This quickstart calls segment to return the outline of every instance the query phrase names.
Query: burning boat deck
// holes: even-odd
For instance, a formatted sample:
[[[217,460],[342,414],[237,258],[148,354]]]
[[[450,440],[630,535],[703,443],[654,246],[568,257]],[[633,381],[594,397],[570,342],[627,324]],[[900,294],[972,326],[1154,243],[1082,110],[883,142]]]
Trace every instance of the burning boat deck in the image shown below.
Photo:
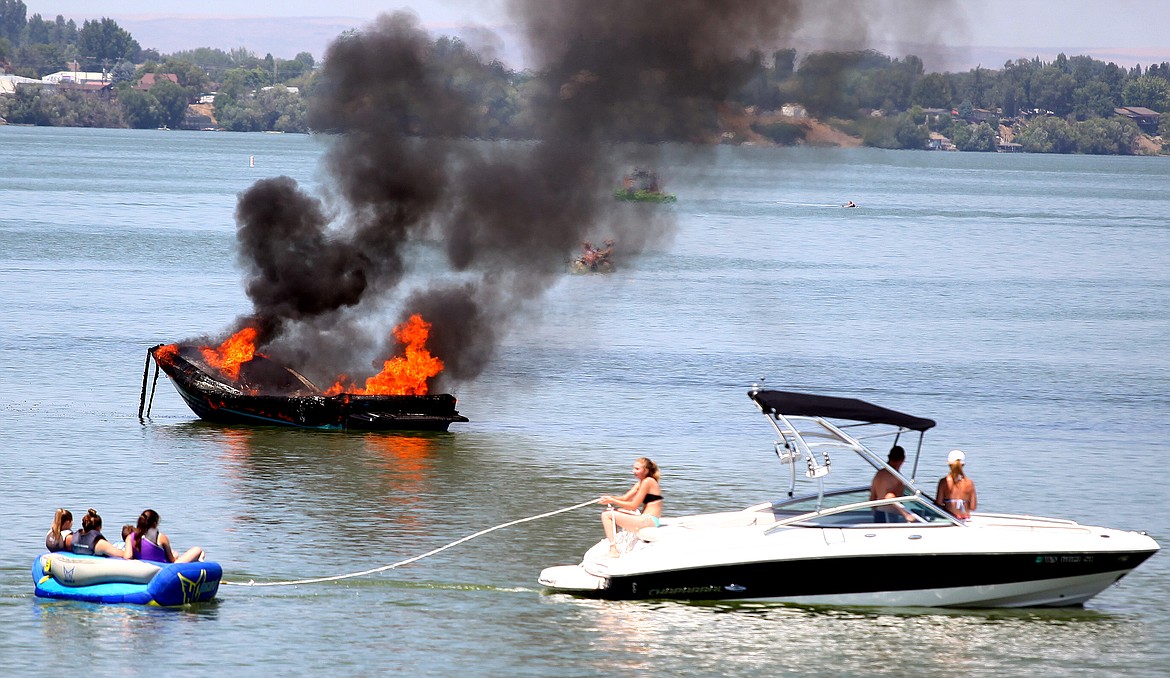
[[[456,400],[451,394],[415,395],[361,395],[349,393],[327,395],[296,371],[258,354],[240,366],[238,376],[234,381],[203,361],[199,347],[160,344],[148,350],[156,365],[171,379],[180,395],[194,413],[204,420],[221,423],[264,424],[328,430],[411,430],[446,431],[451,423],[469,421],[455,410]]]

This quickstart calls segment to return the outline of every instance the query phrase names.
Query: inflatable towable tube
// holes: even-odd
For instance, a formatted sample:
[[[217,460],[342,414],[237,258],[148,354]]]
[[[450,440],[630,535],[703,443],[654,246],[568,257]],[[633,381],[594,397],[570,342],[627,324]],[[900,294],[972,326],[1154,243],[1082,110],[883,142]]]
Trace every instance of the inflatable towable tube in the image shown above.
[[[42,554],[33,562],[32,572],[36,596],[104,603],[118,603],[170,607],[211,600],[217,592],[222,576],[222,566],[214,562],[177,563],[172,564],[138,560],[129,560],[59,552]]]

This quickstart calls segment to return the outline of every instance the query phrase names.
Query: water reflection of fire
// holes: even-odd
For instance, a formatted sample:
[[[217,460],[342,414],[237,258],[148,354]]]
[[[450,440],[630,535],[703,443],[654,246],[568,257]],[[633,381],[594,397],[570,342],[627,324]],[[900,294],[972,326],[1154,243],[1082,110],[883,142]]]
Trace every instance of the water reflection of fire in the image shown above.
[[[432,458],[436,448],[433,439],[395,435],[391,436],[371,436],[366,439],[367,448],[378,456],[384,464],[384,475],[389,505],[383,518],[402,528],[418,533],[424,532],[428,523],[422,519],[428,512],[420,510],[423,506],[422,498],[428,494],[428,482],[433,463]]]

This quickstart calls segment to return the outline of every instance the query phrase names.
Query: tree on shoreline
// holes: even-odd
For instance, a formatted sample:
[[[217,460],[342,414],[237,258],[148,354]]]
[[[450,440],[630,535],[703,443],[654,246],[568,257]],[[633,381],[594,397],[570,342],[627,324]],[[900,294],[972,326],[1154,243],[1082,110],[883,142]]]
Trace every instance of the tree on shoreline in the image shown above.
[[[888,148],[924,148],[931,130],[951,136],[960,149],[995,150],[1000,123],[1014,127],[1024,149],[1033,152],[1133,153],[1139,136],[1132,124],[1115,117],[1115,108],[1135,105],[1163,114],[1159,131],[1170,134],[1170,62],[1128,69],[1084,56],[1008,60],[1000,71],[978,67],[963,73],[927,73],[919,57],[892,58],[873,50],[807,53],[799,59],[794,49],[780,49],[767,57],[755,51],[742,63],[753,75],[725,104],[746,111],[773,112],[785,104],[802,104],[809,113],[863,139],[864,144]],[[307,101],[315,85],[317,63],[306,51],[289,60],[257,56],[245,48],[188,50],[165,56],[142,49],[132,36],[110,19],[86,20],[80,28],[58,16],[55,23],[28,16],[23,0],[0,0],[0,68],[33,78],[64,69],[67,62],[81,62],[81,69],[106,69],[117,86],[122,115],[106,115],[67,110],[82,101],[72,96],[37,95],[40,101],[55,101],[55,110],[29,105],[29,98],[0,97],[0,113],[13,122],[53,120],[50,124],[77,124],[97,120],[120,125],[149,126],[151,120],[174,127],[179,106],[177,93],[169,86],[145,96],[127,94],[123,84],[146,73],[175,73],[189,103],[205,92],[216,91],[215,113],[222,127],[233,130],[308,131]],[[483,63],[458,40],[441,36],[432,43],[436,58],[448,61],[467,96],[481,103],[477,137],[531,139],[538,124],[531,105],[533,97],[544,96],[539,74],[512,71],[499,62]],[[757,135],[776,143],[802,143],[803,133],[775,121],[775,115],[750,123]],[[703,122],[711,138],[723,131],[714,112]],[[130,65],[144,62],[131,76]]]

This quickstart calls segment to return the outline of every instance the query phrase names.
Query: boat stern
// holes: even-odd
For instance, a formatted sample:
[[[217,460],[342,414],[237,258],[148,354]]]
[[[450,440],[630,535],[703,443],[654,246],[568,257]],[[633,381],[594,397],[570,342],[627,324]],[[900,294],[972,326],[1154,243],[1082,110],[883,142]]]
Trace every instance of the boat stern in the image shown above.
[[[541,571],[538,581],[542,586],[555,592],[570,593],[586,593],[605,589],[608,585],[608,578],[598,576],[587,572],[583,566],[578,565],[548,567]]]

